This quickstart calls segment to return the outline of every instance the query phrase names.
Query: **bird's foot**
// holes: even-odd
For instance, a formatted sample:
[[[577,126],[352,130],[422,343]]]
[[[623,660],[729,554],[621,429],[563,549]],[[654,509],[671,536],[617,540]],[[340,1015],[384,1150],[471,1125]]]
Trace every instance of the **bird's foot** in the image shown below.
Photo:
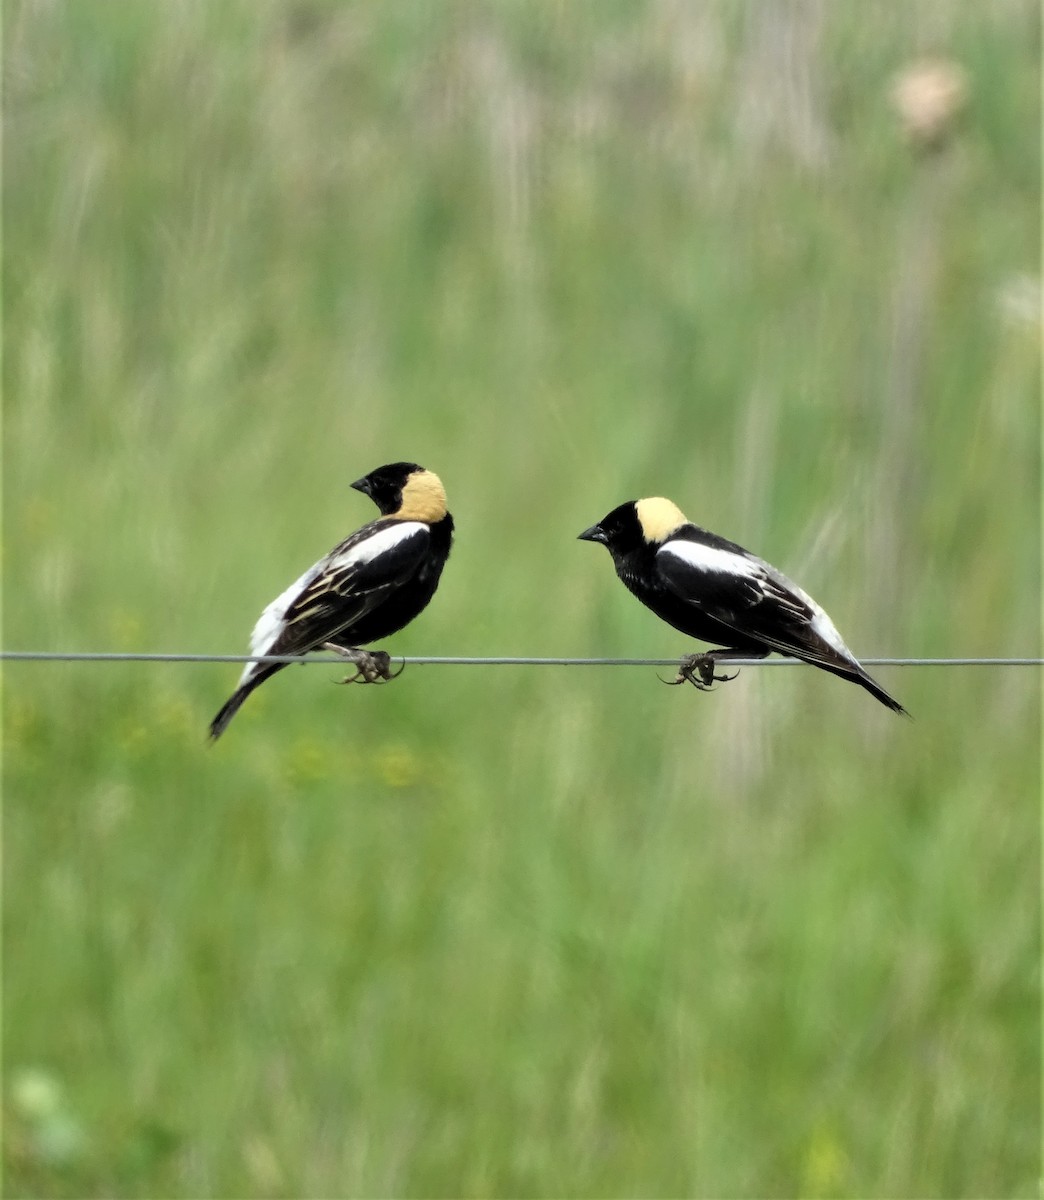
[[[712,690],[713,682],[726,682],[735,679],[738,674],[714,674],[717,661],[713,652],[689,655],[681,661],[676,679],[672,680],[661,680],[669,685],[674,686],[687,682],[700,690]]]
[[[357,682],[365,684],[381,683],[391,680],[401,674],[405,664],[394,673],[391,672],[391,656],[385,651],[368,651],[356,648],[343,647],[331,642],[325,642],[322,647],[337,654],[355,666],[355,673],[335,682],[345,684]]]

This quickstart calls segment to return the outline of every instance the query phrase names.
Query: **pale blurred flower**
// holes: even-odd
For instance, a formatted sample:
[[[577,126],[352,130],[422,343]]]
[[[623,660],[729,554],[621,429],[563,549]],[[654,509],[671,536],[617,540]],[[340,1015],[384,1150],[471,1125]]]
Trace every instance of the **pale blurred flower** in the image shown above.
[[[407,746],[400,744],[386,744],[379,749],[375,756],[376,771],[382,783],[393,788],[408,788],[416,785],[423,779],[425,772],[423,761]]]
[[[953,122],[967,100],[968,88],[966,74],[956,62],[943,59],[925,59],[912,64],[902,71],[895,80],[891,95],[892,101],[899,114],[906,135],[913,144],[924,149],[934,148],[941,144],[950,131]]]
[[[14,1105],[21,1115],[29,1119],[38,1120],[51,1117],[61,1109],[64,1101],[61,1084],[54,1075],[42,1069],[36,1068],[25,1068],[16,1073],[11,1084],[11,1094]]]
[[[833,1132],[822,1126],[813,1131],[806,1150],[805,1163],[805,1191],[815,1196],[833,1196],[845,1191],[849,1167],[848,1157],[841,1143]]]
[[[55,1075],[41,1068],[29,1067],[18,1071],[12,1078],[10,1092],[14,1111],[26,1127],[31,1153],[37,1160],[52,1165],[65,1165],[77,1159],[87,1147],[87,1135],[77,1117],[70,1111],[62,1084]]]
[[[1039,327],[1044,319],[1044,301],[1040,278],[1028,273],[1015,273],[1007,278],[997,290],[996,297],[997,308],[1002,318],[1013,325],[1026,325]]]

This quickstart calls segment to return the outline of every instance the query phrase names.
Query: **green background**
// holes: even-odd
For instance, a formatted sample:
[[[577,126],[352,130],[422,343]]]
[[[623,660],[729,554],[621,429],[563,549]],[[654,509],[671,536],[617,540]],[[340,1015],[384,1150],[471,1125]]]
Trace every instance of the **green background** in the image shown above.
[[[857,654],[915,656],[1040,654],[1040,15],[1031,0],[894,4],[772,2],[182,3],[5,3],[4,643],[7,648],[241,653],[260,608],[373,510],[347,483],[383,462],[410,458],[440,472],[459,534],[436,601],[386,647],[400,654],[674,656],[695,649],[625,594],[605,553],[574,538],[623,499],[665,493],[694,519],[777,563],[822,601]],[[333,689],[336,667],[292,668],[261,688],[211,751],[203,735],[238,674],[235,665],[7,665],[4,678],[4,1107],[6,1193],[23,1196],[1032,1196],[1040,1178],[1039,872],[1040,678],[1037,669],[883,668],[877,674],[916,718],[901,722],[859,689],[809,668],[750,669],[711,695],[660,686],[652,668],[411,667],[388,688]],[[907,142],[891,99],[896,75],[925,53],[957,62],[968,97],[946,143],[931,154]]]

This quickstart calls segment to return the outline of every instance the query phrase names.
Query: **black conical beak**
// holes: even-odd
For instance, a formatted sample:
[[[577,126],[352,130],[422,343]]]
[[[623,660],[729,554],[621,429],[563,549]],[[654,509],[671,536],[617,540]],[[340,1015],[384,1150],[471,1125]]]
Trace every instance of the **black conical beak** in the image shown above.
[[[605,534],[600,525],[595,525],[583,531],[578,537],[578,540],[582,540],[605,543]]]
[[[350,487],[367,495],[371,495],[371,486],[368,477],[363,477],[351,483]]]

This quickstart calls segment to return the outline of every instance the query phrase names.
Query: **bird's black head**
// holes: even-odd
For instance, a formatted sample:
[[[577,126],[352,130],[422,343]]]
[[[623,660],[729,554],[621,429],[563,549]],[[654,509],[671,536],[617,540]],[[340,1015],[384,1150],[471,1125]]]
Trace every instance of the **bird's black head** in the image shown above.
[[[579,540],[584,540],[602,543],[614,554],[625,554],[638,547],[644,541],[636,510],[636,502],[629,501],[612,510],[598,523],[587,529],[579,535]]]
[[[658,497],[626,502],[613,510],[597,524],[580,534],[578,539],[603,543],[615,557],[625,555],[641,547],[663,542],[670,534],[687,522],[685,516],[671,501]]]
[[[379,467],[350,486],[370,496],[383,516],[434,522],[446,516],[446,498],[442,483],[436,475],[415,463],[399,462]]]

